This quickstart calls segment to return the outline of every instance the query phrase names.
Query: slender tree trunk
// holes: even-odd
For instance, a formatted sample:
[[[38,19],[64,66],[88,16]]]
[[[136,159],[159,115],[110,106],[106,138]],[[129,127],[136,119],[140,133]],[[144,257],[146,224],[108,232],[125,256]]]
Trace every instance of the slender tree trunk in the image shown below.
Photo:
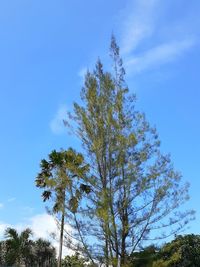
[[[126,239],[128,235],[128,219],[127,202],[127,197],[125,177],[125,172],[123,167],[122,166],[122,170],[123,186],[123,192],[122,207],[121,216],[122,226],[121,243],[121,266],[125,266],[124,265],[126,262]]]
[[[63,209],[62,213],[61,224],[60,234],[59,247],[58,263],[58,265],[56,266],[61,267],[62,259],[62,254],[63,238],[64,228],[65,214]]]
[[[115,219],[114,211],[113,207],[113,203],[112,200],[113,202],[112,189],[112,185],[110,180],[110,192],[109,201],[110,207],[111,217],[111,221],[113,228],[114,232],[113,233],[115,248],[115,251],[117,262],[115,265],[117,266],[118,265],[119,253],[119,244],[118,240],[117,229]],[[112,237],[111,235],[110,240]]]
[[[106,238],[105,251],[106,265],[106,267],[109,267],[109,247],[108,240],[108,236],[106,233]]]
[[[126,240],[125,242],[126,238],[126,236],[127,235],[123,234],[122,239],[122,243],[121,247],[122,245],[121,252],[121,264],[123,267],[126,261]]]
[[[109,241],[109,251],[112,264],[114,262],[113,257],[113,253],[112,248],[111,241]],[[110,231],[109,230],[109,232],[110,232]]]

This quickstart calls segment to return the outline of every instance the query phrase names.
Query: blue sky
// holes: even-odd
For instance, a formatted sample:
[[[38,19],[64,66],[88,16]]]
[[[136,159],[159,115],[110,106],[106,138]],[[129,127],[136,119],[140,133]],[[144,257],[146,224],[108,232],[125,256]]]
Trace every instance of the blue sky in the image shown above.
[[[191,185],[190,193],[191,199],[186,206],[197,211],[196,220],[190,224],[189,232],[200,233],[199,226],[200,217],[199,196],[200,185],[199,174],[200,159],[199,155],[200,147],[200,78],[199,74],[200,64],[200,15],[200,2],[196,0],[191,1],[183,0],[136,0],[128,1],[112,0],[108,1],[102,0],[69,1],[63,0],[33,0],[1,0],[0,5],[0,130],[1,134],[0,143],[0,236],[7,225],[22,227],[29,225],[39,234],[43,232],[47,218],[45,214],[45,209],[40,197],[41,192],[34,187],[34,180],[39,168],[39,162],[53,149],[66,148],[70,146],[79,147],[78,141],[72,136],[68,135],[62,124],[62,119],[65,115],[67,110],[71,110],[73,101],[78,101],[85,70],[93,67],[99,55],[105,63],[106,67],[109,67],[108,51],[111,34],[114,32],[120,46],[127,73],[127,82],[131,91],[137,94],[137,107],[146,113],[147,117],[151,124],[156,126],[160,135],[162,152],[171,153],[175,167],[182,172],[184,181],[188,181]],[[53,229],[50,224],[49,231]]]

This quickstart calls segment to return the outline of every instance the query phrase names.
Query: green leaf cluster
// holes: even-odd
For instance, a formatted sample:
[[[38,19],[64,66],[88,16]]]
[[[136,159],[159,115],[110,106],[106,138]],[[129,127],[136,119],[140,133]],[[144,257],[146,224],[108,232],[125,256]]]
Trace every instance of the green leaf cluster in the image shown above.
[[[0,266],[12,266],[19,267],[23,266],[28,267],[49,266],[56,267],[56,253],[55,249],[50,242],[40,238],[36,240],[32,240],[32,231],[28,228],[19,233],[16,229],[12,228],[7,228],[5,232],[5,240],[0,242]]]

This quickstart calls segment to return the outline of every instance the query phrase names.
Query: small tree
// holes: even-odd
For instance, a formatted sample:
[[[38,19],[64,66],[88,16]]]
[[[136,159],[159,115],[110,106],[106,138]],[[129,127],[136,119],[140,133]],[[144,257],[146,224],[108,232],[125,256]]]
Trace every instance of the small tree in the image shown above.
[[[129,257],[129,266],[132,267],[152,267],[152,265],[154,261],[157,257],[157,256],[159,249],[154,246],[155,245],[151,245],[137,252],[132,253]]]
[[[87,266],[85,264],[86,262],[84,258],[81,258],[79,254],[77,253],[74,255],[70,256],[66,256],[62,261],[62,267],[83,267]]]
[[[59,246],[58,267],[61,267],[62,254],[63,238],[64,231],[65,217],[67,214],[67,210],[75,212],[78,206],[78,203],[81,198],[81,193],[85,188],[87,193],[88,186],[80,183],[80,179],[85,177],[89,169],[89,165],[84,163],[84,159],[82,154],[76,152],[71,148],[66,151],[64,150],[58,152],[54,150],[49,155],[48,160],[43,159],[41,162],[41,171],[38,175],[36,179],[36,186],[45,190],[42,192],[43,201],[52,200],[52,214],[61,214],[61,216]]]

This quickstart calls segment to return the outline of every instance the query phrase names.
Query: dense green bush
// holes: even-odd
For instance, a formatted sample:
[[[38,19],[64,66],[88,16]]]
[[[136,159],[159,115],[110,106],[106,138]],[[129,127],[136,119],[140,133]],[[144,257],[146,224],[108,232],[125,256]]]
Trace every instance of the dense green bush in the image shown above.
[[[192,235],[181,236],[177,236],[176,239],[171,242],[164,245],[158,254],[158,260],[157,260],[153,263],[152,267],[199,267],[200,265],[200,236],[191,234]]]
[[[191,235],[180,236],[182,235],[178,236],[172,241],[167,243],[159,249],[154,247],[155,246],[150,246],[141,251],[132,253],[129,258],[129,265],[127,266],[134,267],[200,267],[200,235],[189,234]]]
[[[66,256],[62,261],[62,267],[85,267],[85,259],[80,257],[78,253],[74,254],[76,255],[68,256]]]
[[[0,242],[0,266],[10,266],[19,267],[23,266],[28,267],[45,267],[49,266],[54,267],[56,266],[56,249],[52,246],[50,242],[40,238],[41,239],[33,240],[31,239],[32,235],[32,231],[28,228],[19,233],[16,229],[12,228],[7,228],[5,232],[5,240]]]

